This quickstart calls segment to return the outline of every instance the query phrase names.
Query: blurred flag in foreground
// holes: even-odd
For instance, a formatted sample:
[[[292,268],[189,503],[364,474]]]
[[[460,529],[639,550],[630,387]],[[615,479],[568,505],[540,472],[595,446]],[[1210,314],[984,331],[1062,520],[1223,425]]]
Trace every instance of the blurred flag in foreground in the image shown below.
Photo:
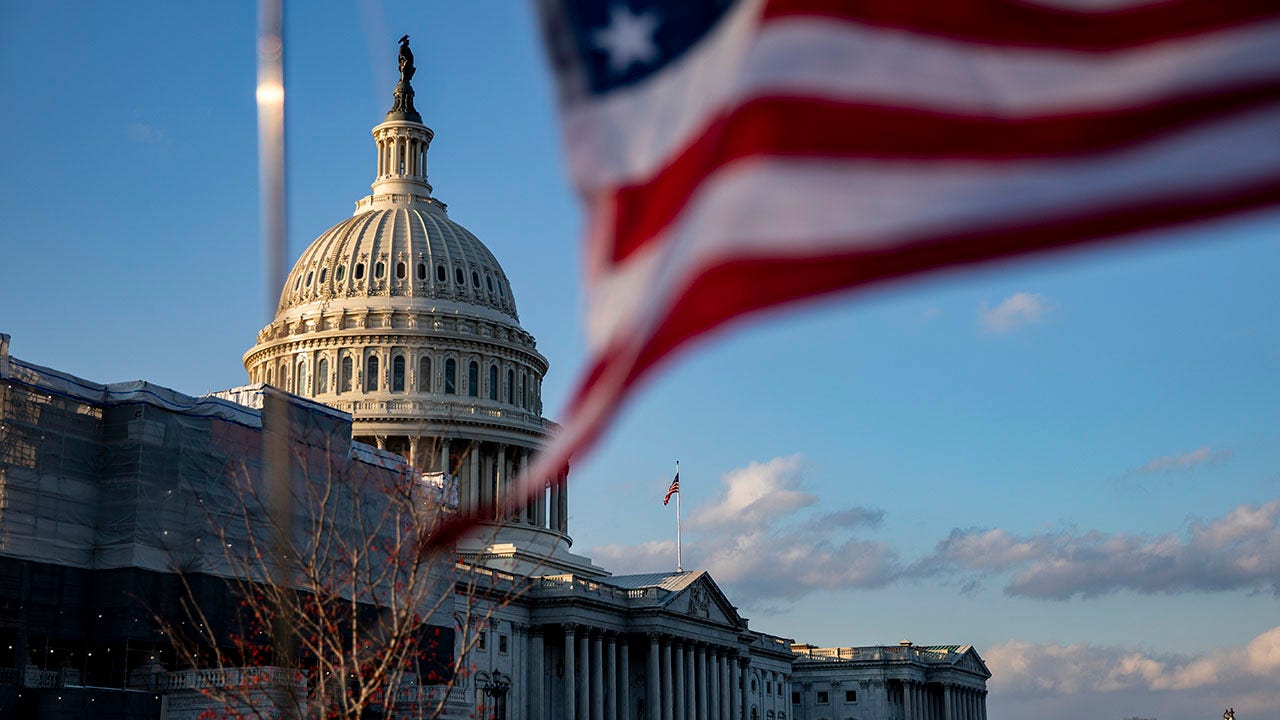
[[[589,214],[586,260],[592,358],[576,389],[561,434],[530,471],[530,488],[592,443],[642,376],[683,343],[722,324],[771,306],[940,268],[1091,241],[1280,203],[1280,1],[1259,0],[538,0],[540,19],[557,86],[570,172]]]

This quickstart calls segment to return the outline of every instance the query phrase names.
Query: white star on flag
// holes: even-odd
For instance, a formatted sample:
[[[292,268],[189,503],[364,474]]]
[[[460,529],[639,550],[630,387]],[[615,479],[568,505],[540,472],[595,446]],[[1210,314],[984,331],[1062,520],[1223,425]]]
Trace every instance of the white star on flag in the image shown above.
[[[658,17],[651,11],[636,15],[627,6],[615,5],[610,8],[610,18],[608,26],[593,33],[595,44],[609,56],[610,69],[615,73],[625,72],[635,62],[645,63],[653,60],[660,54],[653,37],[658,25]]]

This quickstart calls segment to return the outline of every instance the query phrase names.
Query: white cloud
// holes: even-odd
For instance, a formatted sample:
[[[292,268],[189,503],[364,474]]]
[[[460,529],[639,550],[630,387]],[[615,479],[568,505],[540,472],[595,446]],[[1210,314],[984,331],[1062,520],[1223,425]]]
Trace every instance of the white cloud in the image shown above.
[[[775,598],[796,598],[817,590],[884,586],[898,577],[902,568],[896,554],[886,544],[850,536],[856,530],[876,527],[883,521],[883,511],[861,507],[842,508],[817,514],[801,512],[819,503],[817,496],[803,491],[804,460],[799,454],[750,464],[722,475],[719,495],[691,511],[684,546],[684,566],[708,570],[737,599],[748,601]],[[631,546],[605,545],[590,551],[597,560],[621,573],[650,572],[674,566],[674,541],[660,541]]]
[[[1188,469],[1201,464],[1220,462],[1229,458],[1233,452],[1229,450],[1214,451],[1208,446],[1204,446],[1183,454],[1163,456],[1151,460],[1139,468],[1139,472],[1147,474],[1168,470]]]
[[[1207,522],[1192,521],[1185,532],[1152,536],[1137,534],[1067,531],[1018,537],[1002,529],[956,529],[936,546],[934,553],[914,565],[910,574],[923,575],[945,572],[989,574],[1014,573],[1005,588],[1006,594],[1060,600],[1079,595],[1087,597],[1123,590],[1145,593],[1173,593],[1185,591],[1267,590],[1280,597],[1280,499],[1259,505],[1241,505],[1224,516]]]
[[[1217,704],[1225,694],[1240,712],[1269,712],[1280,706],[1280,625],[1262,633],[1243,646],[1221,648],[1195,655],[1153,654],[1140,649],[1082,644],[1063,645],[1031,643],[1014,639],[988,648],[982,654],[993,674],[988,686],[992,695],[1004,701],[1030,700],[1039,703],[1051,702],[1055,696],[1077,699],[1090,698],[1102,707],[1114,708],[1118,718],[1121,706],[1144,709],[1149,715],[1152,708],[1167,708],[1169,713],[1185,713],[1187,717],[1197,717]],[[1190,709],[1189,704],[1203,704],[1203,710]]]
[[[984,331],[995,333],[1007,333],[1027,325],[1041,322],[1048,311],[1049,307],[1044,297],[1038,294],[1019,292],[1008,297],[992,308],[984,302],[979,310],[979,319]]]

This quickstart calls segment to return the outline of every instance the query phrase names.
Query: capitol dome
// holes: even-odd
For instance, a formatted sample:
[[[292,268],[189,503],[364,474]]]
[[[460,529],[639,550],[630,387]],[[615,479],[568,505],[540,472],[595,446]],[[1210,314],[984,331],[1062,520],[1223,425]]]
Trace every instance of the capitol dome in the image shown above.
[[[314,241],[300,257],[284,284],[278,311],[284,313],[341,298],[362,297],[401,297],[429,306],[443,300],[473,306],[469,312],[514,324],[519,321],[514,298],[507,276],[489,249],[465,228],[448,218],[440,202],[431,199],[376,209],[358,208],[355,216],[330,228]]]
[[[377,168],[371,194],[356,202],[354,215],[323,232],[299,257],[284,284],[275,318],[258,333],[257,342],[243,357],[251,382],[268,384],[351,413],[354,439],[403,456],[416,470],[457,483],[460,512],[475,514],[495,528],[486,542],[462,542],[457,552],[507,570],[526,572],[536,567],[564,572],[602,573],[585,558],[568,553],[567,492],[563,483],[554,483],[513,517],[498,517],[495,500],[527,467],[555,425],[542,417],[541,383],[548,367],[532,335],[520,326],[511,281],[493,254],[477,237],[451,218],[427,179],[427,152],[434,135],[413,107],[412,58],[405,41],[401,49],[401,82],[396,86],[394,107],[373,130]]]

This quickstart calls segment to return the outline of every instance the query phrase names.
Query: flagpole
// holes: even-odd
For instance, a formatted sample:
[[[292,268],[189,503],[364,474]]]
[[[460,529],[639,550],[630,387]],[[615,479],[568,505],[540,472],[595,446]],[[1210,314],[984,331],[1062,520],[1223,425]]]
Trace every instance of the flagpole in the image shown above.
[[[677,490],[676,494],[677,506],[677,571],[683,573],[681,553],[681,540],[680,499],[681,493]],[[676,464],[676,477],[679,478],[679,462],[677,459]]]

